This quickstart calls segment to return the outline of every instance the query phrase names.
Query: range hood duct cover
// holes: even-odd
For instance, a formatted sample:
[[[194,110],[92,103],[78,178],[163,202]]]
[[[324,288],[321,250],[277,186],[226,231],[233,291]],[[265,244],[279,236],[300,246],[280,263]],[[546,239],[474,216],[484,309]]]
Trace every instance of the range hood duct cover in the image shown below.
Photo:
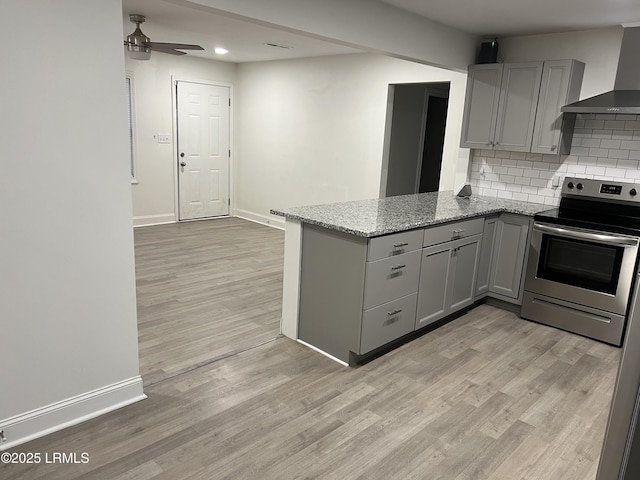
[[[638,58],[640,47],[640,27],[628,27],[624,30],[617,71],[613,90],[587,99],[572,103],[561,108],[562,112],[575,113],[583,113],[640,114],[640,62]]]

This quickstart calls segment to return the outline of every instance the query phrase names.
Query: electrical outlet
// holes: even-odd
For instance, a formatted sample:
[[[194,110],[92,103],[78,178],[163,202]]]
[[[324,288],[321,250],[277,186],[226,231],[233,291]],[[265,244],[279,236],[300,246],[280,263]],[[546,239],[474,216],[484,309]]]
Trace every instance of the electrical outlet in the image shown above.
[[[167,144],[171,143],[171,136],[168,134],[159,134],[157,135],[158,143],[161,144]]]
[[[552,185],[554,188],[558,188],[563,182],[563,180],[564,180],[562,175],[554,175],[552,179]]]

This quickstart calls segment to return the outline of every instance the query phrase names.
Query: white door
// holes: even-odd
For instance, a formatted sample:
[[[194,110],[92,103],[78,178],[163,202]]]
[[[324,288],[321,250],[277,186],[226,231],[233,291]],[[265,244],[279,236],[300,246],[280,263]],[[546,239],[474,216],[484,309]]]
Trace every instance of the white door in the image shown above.
[[[180,81],[177,84],[177,129],[179,220],[185,220],[229,215],[229,121],[230,115],[229,88],[218,86]]]

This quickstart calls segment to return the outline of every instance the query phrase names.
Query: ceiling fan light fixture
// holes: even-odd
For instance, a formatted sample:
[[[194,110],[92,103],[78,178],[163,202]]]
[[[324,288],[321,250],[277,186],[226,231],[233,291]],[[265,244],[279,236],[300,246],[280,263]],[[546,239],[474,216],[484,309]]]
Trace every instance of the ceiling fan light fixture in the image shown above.
[[[215,47],[214,52],[218,55],[226,55],[228,52],[228,50],[222,47]]]
[[[146,45],[150,42],[150,38],[143,33],[140,28],[140,24],[145,21],[145,17],[141,15],[130,15],[130,20],[137,25],[133,33],[129,34],[126,39],[125,44],[129,53],[130,58],[138,60],[149,60],[151,55],[151,49]]]

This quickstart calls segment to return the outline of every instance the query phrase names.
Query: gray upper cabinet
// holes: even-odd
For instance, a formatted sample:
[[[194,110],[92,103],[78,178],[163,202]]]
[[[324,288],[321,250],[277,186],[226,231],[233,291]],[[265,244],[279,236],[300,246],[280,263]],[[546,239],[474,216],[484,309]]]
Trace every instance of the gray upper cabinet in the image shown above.
[[[521,63],[505,64],[503,70],[495,136],[493,148],[497,150],[528,152],[531,148],[542,70],[542,62]]]
[[[531,151],[535,153],[550,154],[569,154],[575,121],[575,114],[562,114],[560,110],[562,106],[579,100],[585,64],[575,60],[544,61],[538,105]]]
[[[491,149],[494,137],[502,77],[503,64],[483,64],[469,66],[464,111],[464,120],[462,128],[461,146],[466,148]]]
[[[469,67],[461,142],[461,147],[517,151],[530,151],[542,71],[542,62],[528,62],[524,63],[472,65]]]

